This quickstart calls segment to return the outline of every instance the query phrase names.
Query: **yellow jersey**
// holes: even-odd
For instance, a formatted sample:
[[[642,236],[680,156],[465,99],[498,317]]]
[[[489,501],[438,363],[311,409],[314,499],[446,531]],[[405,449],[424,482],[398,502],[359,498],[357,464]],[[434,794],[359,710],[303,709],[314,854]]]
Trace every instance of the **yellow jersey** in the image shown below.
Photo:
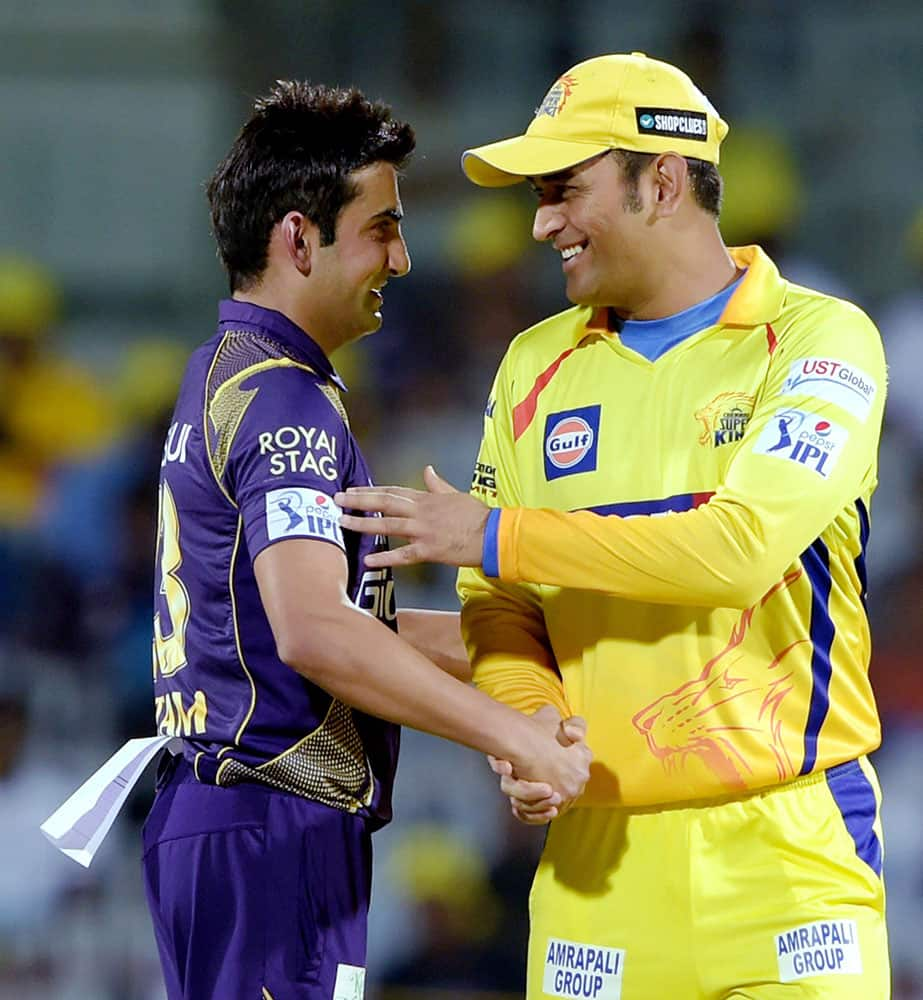
[[[757,246],[730,250],[745,275],[715,324],[692,335],[653,362],[625,346],[607,324],[608,312],[576,306],[518,335],[500,366],[489,401],[472,492],[491,506],[482,569],[460,571],[463,629],[478,686],[497,699],[530,713],[546,702],[586,718],[595,761],[581,805],[646,806],[745,793],[854,759],[878,746],[881,729],[868,676],[870,642],[865,603],[865,552],[886,384],[885,363],[877,328],[855,305],[788,283]]]

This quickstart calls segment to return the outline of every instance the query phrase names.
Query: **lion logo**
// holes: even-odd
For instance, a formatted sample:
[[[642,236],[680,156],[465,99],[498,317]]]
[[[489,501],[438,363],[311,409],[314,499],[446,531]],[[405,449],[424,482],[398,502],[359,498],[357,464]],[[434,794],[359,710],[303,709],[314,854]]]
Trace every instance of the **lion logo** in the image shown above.
[[[779,781],[793,777],[795,772],[782,738],[781,706],[793,687],[792,671],[786,668],[786,658],[799,644],[811,642],[808,638],[797,640],[776,653],[770,663],[755,665],[737,653],[755,618],[777,593],[789,589],[802,575],[804,570],[799,569],[789,574],[766,594],[759,603],[743,612],[724,649],[706,663],[698,677],[665,694],[635,714],[631,722],[647,741],[649,750],[670,770],[681,767],[690,755],[697,756],[729,788],[747,789],[746,775],[753,771],[736,745],[735,736],[740,733],[758,734],[774,756]],[[723,708],[733,702],[732,714]]]
[[[561,77],[554,83],[535,112],[535,118],[545,115],[553,118],[557,116],[563,108],[577,82],[573,76],[568,74]]]
[[[740,392],[729,391],[719,395],[704,407],[695,412],[694,417],[702,423],[703,429],[698,438],[699,445],[717,447],[742,439],[754,407],[756,397]]]

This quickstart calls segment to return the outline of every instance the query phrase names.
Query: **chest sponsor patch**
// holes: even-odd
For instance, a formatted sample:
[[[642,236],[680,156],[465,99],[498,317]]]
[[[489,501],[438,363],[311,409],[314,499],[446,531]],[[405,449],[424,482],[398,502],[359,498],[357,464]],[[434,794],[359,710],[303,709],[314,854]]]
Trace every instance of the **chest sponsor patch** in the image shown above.
[[[850,920],[814,921],[776,935],[775,940],[780,982],[789,982],[815,976],[836,974],[859,975],[863,972],[856,921]]]
[[[550,414],[546,417],[544,435],[544,464],[546,480],[552,480],[565,476],[594,471],[597,467],[601,405],[589,406]]]
[[[330,482],[335,481],[338,475],[337,456],[337,440],[323,428],[290,425],[258,433],[259,453],[268,456],[270,475],[277,476],[289,473],[310,472]]]
[[[340,523],[341,511],[330,496],[322,492],[301,487],[292,487],[269,491],[266,495],[267,536],[271,540],[290,537],[309,537],[332,541],[343,547],[343,538]]]
[[[801,358],[791,364],[789,374],[780,391],[780,395],[805,395],[831,402],[865,422],[877,394],[877,385],[870,375],[861,369],[840,360],[818,357]]]
[[[778,409],[757,438],[753,448],[754,454],[764,454],[794,462],[808,468],[823,478],[828,478],[836,464],[849,438],[849,432],[843,427],[816,414],[798,409]]]
[[[571,998],[589,998],[593,1000],[620,1000],[621,996],[625,951],[621,949],[559,939],[548,938],[543,979],[543,993],[548,996]]]

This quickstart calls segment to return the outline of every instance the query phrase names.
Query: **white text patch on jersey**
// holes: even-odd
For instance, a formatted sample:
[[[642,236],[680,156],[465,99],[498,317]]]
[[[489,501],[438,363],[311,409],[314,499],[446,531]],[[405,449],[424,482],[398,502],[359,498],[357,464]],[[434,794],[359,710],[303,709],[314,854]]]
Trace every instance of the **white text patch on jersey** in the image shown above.
[[[366,968],[339,963],[337,967],[337,973],[333,991],[332,1000],[363,1000],[366,974]]]
[[[338,476],[336,438],[322,428],[294,425],[279,427],[272,431],[263,431],[258,434],[260,454],[269,456],[269,472],[275,476],[299,472],[310,472],[330,482],[335,481]]]
[[[340,524],[341,511],[327,494],[301,486],[269,491],[266,496],[267,537],[271,540],[289,537],[311,537],[331,541],[343,547],[343,539]]]
[[[862,966],[856,921],[852,920],[817,921],[797,927],[777,935],[775,939],[780,981],[789,982],[814,976],[836,974],[861,975]]]
[[[816,414],[794,408],[777,410],[765,426],[754,444],[753,452],[791,461],[804,466],[823,478],[828,478],[849,438],[849,433],[845,428]]]
[[[543,993],[548,996],[571,998],[590,998],[594,1000],[620,1000],[621,996],[625,951],[621,949],[559,939],[549,938],[546,946],[543,982]]]
[[[797,360],[791,365],[788,377],[781,388],[780,395],[794,395],[815,397],[835,404],[863,421],[867,418],[877,393],[877,385],[871,377],[861,369],[836,359],[810,357]]]

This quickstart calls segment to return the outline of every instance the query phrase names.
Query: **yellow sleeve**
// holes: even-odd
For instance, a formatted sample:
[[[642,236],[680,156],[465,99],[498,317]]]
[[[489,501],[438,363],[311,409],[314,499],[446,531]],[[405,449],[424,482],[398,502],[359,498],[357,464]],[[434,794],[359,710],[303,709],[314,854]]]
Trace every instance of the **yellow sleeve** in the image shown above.
[[[624,518],[584,512],[514,509],[502,511],[497,532],[500,579],[509,582],[525,580],[548,585],[599,591],[646,602],[744,608],[755,603],[846,506],[875,487],[878,442],[885,398],[886,370],[879,332],[860,309],[837,300],[819,298],[781,337],[748,429],[715,494],[706,504],[686,512]],[[825,378],[797,374],[805,370],[823,371]],[[835,373],[848,374],[846,387],[839,384]]]
[[[476,685],[492,697],[522,712],[531,713],[546,704],[553,704],[564,717],[571,715],[555,660],[548,640],[538,587],[521,583],[506,583],[486,577],[480,570],[462,568],[458,577],[458,592],[462,603],[461,626]],[[493,508],[519,503],[520,492],[512,454],[512,413],[504,364],[498,373],[485,415],[483,436],[472,485],[472,493]]]

